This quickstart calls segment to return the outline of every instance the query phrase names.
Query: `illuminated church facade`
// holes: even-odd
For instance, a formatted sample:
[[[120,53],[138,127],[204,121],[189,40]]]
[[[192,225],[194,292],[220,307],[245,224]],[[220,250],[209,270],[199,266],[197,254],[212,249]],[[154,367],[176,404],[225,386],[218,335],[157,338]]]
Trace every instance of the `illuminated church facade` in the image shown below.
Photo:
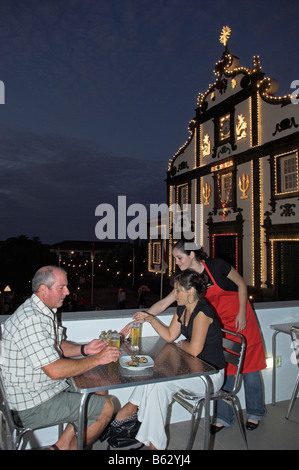
[[[284,96],[276,96],[278,87],[276,81],[269,78],[262,72],[259,57],[254,57],[252,68],[240,66],[238,58],[230,54],[227,47],[227,40],[230,32],[229,27],[224,27],[220,39],[225,48],[221,59],[215,66],[216,81],[203,94],[199,93],[195,115],[189,124],[190,137],[169,162],[167,174],[167,203],[170,209],[166,219],[159,224],[167,234],[166,247],[168,265],[167,272],[169,276],[176,271],[172,256],[172,246],[179,237],[174,225],[179,220],[182,228],[186,222],[195,241],[202,246],[211,257],[223,257],[244,277],[254,300],[298,299],[299,259],[299,179],[298,175],[299,127],[299,97],[295,93]],[[159,270],[163,259],[163,239],[149,239],[148,258],[148,269],[153,272]]]

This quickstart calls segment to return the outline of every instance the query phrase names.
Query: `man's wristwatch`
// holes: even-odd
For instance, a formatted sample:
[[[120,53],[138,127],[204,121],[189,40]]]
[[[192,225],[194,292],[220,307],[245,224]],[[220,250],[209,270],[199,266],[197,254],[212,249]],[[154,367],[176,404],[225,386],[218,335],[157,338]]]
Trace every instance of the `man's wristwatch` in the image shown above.
[[[86,354],[84,350],[85,346],[85,344],[82,344],[81,347],[81,355],[84,356],[88,356],[88,354]]]

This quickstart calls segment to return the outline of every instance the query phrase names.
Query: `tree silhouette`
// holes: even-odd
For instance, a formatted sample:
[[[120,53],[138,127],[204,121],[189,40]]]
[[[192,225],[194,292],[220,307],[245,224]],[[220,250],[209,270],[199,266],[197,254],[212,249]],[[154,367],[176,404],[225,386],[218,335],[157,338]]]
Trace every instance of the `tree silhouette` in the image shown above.
[[[25,234],[21,236],[10,238],[5,241],[0,243],[0,289],[2,292],[6,285],[9,285],[14,295],[15,303],[32,293],[31,286],[31,281],[36,271],[42,266],[52,264],[57,265],[57,256],[50,252],[50,247],[41,243],[40,239],[36,237],[30,239]]]

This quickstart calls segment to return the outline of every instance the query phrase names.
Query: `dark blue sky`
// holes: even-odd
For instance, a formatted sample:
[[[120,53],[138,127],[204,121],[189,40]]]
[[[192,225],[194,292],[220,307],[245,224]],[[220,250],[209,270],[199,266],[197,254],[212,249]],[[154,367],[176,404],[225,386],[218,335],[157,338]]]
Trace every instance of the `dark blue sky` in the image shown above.
[[[228,45],[230,52],[240,58],[240,65],[251,67],[254,55],[259,55],[264,73],[280,82],[279,94],[291,93],[290,82],[299,79],[298,54],[298,2],[272,0],[244,2],[232,0],[168,0],[162,1],[126,0],[2,0],[0,4],[0,79],[5,83],[5,104],[0,106],[0,240],[21,234],[40,237],[43,242],[56,242],[63,239],[95,239],[94,228],[97,220],[94,214],[97,204],[115,202],[118,195],[127,195],[129,204],[134,202],[147,204],[165,202],[165,180],[168,162],[188,138],[188,123],[193,118],[198,94],[205,91],[216,78],[212,70],[224,51],[219,39],[223,25],[228,25],[232,30]]]

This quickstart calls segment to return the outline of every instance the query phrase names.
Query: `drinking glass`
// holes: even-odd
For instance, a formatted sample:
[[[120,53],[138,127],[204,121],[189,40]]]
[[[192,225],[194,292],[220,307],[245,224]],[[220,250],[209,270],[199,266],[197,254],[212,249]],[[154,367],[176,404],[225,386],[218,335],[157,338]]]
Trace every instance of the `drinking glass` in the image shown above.
[[[120,334],[118,333],[112,333],[110,338],[109,341],[109,346],[117,347],[120,348]]]
[[[138,346],[140,334],[141,323],[137,322],[133,322],[131,325],[131,350],[134,351],[138,351],[139,349],[139,344]]]

